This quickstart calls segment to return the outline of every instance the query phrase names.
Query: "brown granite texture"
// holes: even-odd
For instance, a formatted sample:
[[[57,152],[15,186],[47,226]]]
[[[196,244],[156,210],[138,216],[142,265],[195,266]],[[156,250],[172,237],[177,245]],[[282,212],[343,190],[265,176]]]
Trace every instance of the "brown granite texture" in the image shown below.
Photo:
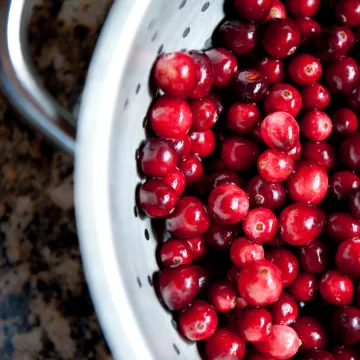
[[[9,107],[6,100],[0,95],[0,356],[0,360],[85,359],[111,359],[96,318],[84,279],[75,227],[73,203],[73,159],[53,149],[24,125]],[[31,24],[30,39],[33,57],[46,86],[64,106],[71,108],[81,92],[92,51],[109,6],[109,1],[85,0],[35,0]]]

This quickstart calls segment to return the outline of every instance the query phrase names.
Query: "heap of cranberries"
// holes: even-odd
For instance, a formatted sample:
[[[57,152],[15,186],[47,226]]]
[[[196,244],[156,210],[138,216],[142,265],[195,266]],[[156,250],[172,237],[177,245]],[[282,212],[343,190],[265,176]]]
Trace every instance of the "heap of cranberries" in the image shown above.
[[[160,54],[154,66],[154,77],[161,92],[149,109],[149,137],[139,151],[139,168],[147,178],[140,186],[137,195],[138,206],[151,218],[162,218],[166,242],[160,242],[157,256],[161,269],[157,277],[158,293],[164,305],[174,312],[182,335],[192,341],[206,341],[200,348],[207,360],[360,360],[360,133],[357,122],[360,111],[360,42],[360,0],[230,0],[233,4],[231,19],[226,19],[217,29],[218,47],[203,51],[194,50]]]

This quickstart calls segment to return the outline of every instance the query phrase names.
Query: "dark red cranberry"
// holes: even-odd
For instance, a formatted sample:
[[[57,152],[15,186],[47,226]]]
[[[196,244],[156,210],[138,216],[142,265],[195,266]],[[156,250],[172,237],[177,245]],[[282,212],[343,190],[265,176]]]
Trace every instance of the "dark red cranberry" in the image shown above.
[[[347,306],[339,309],[334,313],[332,320],[332,329],[334,334],[343,344],[348,345],[357,344],[360,340],[360,310],[356,308],[351,306]]]
[[[295,17],[312,17],[318,12],[320,8],[321,2],[320,0],[307,0],[303,1],[293,0],[286,0],[286,5],[291,15]]]
[[[242,360],[244,356],[245,352],[245,343],[236,333],[232,332],[224,328],[220,328],[222,329],[218,329],[212,337],[206,341],[205,349],[206,355],[208,360],[219,360],[223,359],[232,360]]]
[[[283,81],[285,77],[285,70],[283,62],[280,60],[272,58],[268,56],[263,56],[258,62],[256,67],[258,71],[262,72],[266,77],[269,84],[275,84],[279,83]],[[274,0],[277,1],[279,0]]]
[[[185,176],[184,175],[180,170],[176,169],[174,171],[161,178],[161,180],[171,186],[175,191],[178,196],[181,196],[185,188],[186,182]]]
[[[302,146],[299,140],[295,146],[295,147],[288,152],[289,157],[290,156],[293,161],[298,161],[300,159],[302,151]]]
[[[274,148],[278,150],[287,152],[294,148],[299,140],[300,133],[300,129],[298,124],[294,117],[288,113],[283,111],[277,111],[279,112],[274,112],[267,116],[263,121],[261,125],[261,134],[264,141],[269,147]]]
[[[279,235],[279,231],[276,236],[270,241],[264,244],[264,246],[270,248],[282,246],[287,244],[281,239],[281,237]]]
[[[212,92],[206,97],[209,99],[215,104],[217,111],[218,116],[221,116],[224,110],[224,103],[222,99],[217,93]]]
[[[240,224],[229,225],[227,226],[219,225],[215,223],[212,223],[209,228],[205,234],[205,242],[208,247],[219,249],[228,249],[236,238],[240,230]]]
[[[345,212],[337,212],[329,215],[326,227],[326,232],[331,238],[337,242],[341,242],[346,240],[352,237],[360,236],[360,222],[354,217],[350,214]]]
[[[240,272],[238,268],[234,266],[232,266],[228,271],[226,275],[226,279],[231,282],[231,283],[237,287],[238,280]]]
[[[200,235],[204,234],[208,228],[210,224],[210,220],[207,211],[205,207],[201,201],[195,197],[190,196],[186,196],[179,199],[175,208],[174,212],[167,218],[165,222],[166,230],[172,233],[174,236],[182,238],[189,238]]]
[[[353,191],[350,193],[349,200],[349,209],[352,214],[359,220],[360,220],[360,189]]]
[[[192,257],[194,262],[199,260],[203,258],[204,257],[206,253],[205,242],[203,236],[196,236],[198,237],[194,237],[187,239],[186,240],[186,241],[189,245],[191,249],[192,253]]]
[[[272,317],[273,324],[285,325],[289,325],[296,321],[298,315],[299,309],[297,304],[295,300],[287,292],[283,291],[278,301],[268,307]]]
[[[286,12],[286,8],[284,4],[281,1],[277,0],[273,0],[272,2],[272,6],[268,15],[263,22],[264,23],[274,19],[286,19],[287,15]]]
[[[324,348],[327,343],[327,335],[325,330],[320,322],[314,318],[308,316],[304,316],[297,319],[297,321],[292,326],[298,335],[302,343],[301,348],[302,350],[319,349]]]
[[[180,139],[181,140],[173,141],[173,146],[178,155],[180,159],[185,158],[190,153],[191,149],[191,143],[190,139],[188,135],[185,135],[185,136]]]
[[[272,0],[234,0],[234,4],[236,9],[241,17],[248,21],[261,22],[269,14],[272,4]]]
[[[185,240],[177,239],[171,239],[161,245],[160,252],[160,257],[162,264],[166,267],[175,267],[186,264],[192,264],[192,251],[189,245]]]
[[[191,96],[196,87],[198,79],[197,78],[197,68],[193,59],[189,55],[182,52],[174,52],[160,55],[156,62],[154,72],[155,78],[158,85],[167,95],[177,98],[185,98]]]
[[[333,126],[334,131],[342,135],[347,135],[355,133],[358,127],[358,119],[356,115],[352,110],[346,108],[343,108],[339,109],[334,113],[332,118]]]
[[[166,175],[175,170],[178,160],[178,156],[171,143],[163,139],[151,139],[146,142],[144,147],[140,150],[139,159],[141,168],[145,175],[155,177],[161,177]]]
[[[303,110],[323,110],[329,105],[331,96],[327,88],[321,84],[317,83],[303,89],[302,88],[301,94],[303,102]]]
[[[260,120],[257,124],[255,128],[252,132],[252,137],[259,143],[263,143],[263,140],[261,134],[261,126],[262,120]]]
[[[295,22],[289,19],[275,19],[271,21],[266,23],[265,26],[262,40],[263,46],[267,53],[273,57],[279,59],[284,58],[293,54],[297,49],[300,44],[301,38],[300,31]]]
[[[323,211],[314,205],[303,203],[295,203],[285,208],[281,213],[279,219],[279,223],[281,238],[287,243],[294,246],[300,246],[305,245],[316,239],[322,232],[325,226],[326,217]]]
[[[328,171],[332,170],[336,166],[337,160],[335,149],[329,143],[325,142],[307,142],[303,145],[302,152],[302,158],[305,160],[311,160],[316,162]]]
[[[217,109],[216,106],[212,100],[208,98],[204,98],[202,99],[198,99],[190,101],[189,103],[192,113],[192,122],[191,129],[194,131],[204,131],[211,128],[217,121],[218,119]]]
[[[254,69],[247,69],[245,70],[241,70],[236,72],[232,80],[232,85],[231,83],[233,97],[239,101],[252,102],[258,102],[262,100],[266,95],[268,91],[268,83],[266,77],[260,72]]]
[[[245,134],[249,134],[253,131],[260,119],[261,115],[259,110],[256,104],[235,103],[232,104],[227,113],[226,120],[226,126],[230,129],[241,135]]]
[[[211,337],[215,332],[217,328],[218,324],[218,317],[216,312],[212,306],[208,303],[202,300],[195,300],[188,308],[179,314],[179,326],[182,333],[185,337],[191,340],[196,341],[205,340]]]
[[[340,146],[340,157],[343,163],[348,169],[356,171],[360,171],[360,132],[357,132],[352,135],[349,135]]]
[[[206,54],[209,58],[213,66],[214,71],[215,75],[213,86],[217,88],[223,88],[227,87],[230,83],[234,74],[237,70],[238,66],[236,57],[229,51],[223,48],[215,48],[206,51]]]
[[[341,171],[334,173],[330,179],[329,184],[329,189],[332,195],[338,200],[346,200],[349,196],[351,192],[355,189],[359,188],[360,184],[360,178],[356,174],[351,171],[345,171]]]
[[[210,214],[213,220],[220,225],[229,225],[234,224],[242,220],[245,216],[248,211],[249,207],[249,201],[247,196],[245,192],[236,185],[229,184],[225,184],[220,186],[213,190],[209,196],[208,201],[208,206]]]
[[[360,25],[360,1],[358,0],[347,0],[343,1],[338,1],[336,4],[335,11],[336,9],[336,15],[341,22],[345,25],[351,27]]]
[[[333,356],[328,352],[324,350],[312,350],[305,353],[303,358],[301,359],[306,360],[334,360]]]
[[[271,88],[269,92],[266,96],[264,100],[264,109],[267,114],[279,111],[286,112],[295,117],[298,115],[302,107],[302,98],[299,92],[296,88],[291,85],[287,84],[277,84]]]
[[[327,246],[326,248],[325,244],[318,240],[313,240],[310,244],[300,247],[299,260],[300,260],[301,268],[305,271],[309,273],[315,274],[324,272],[327,269],[329,260]]]
[[[269,261],[265,260],[260,260],[247,264],[240,272],[238,284],[238,290],[240,295],[249,305],[256,306],[264,306],[272,304],[278,300],[282,291],[283,283],[281,270],[275,265]]]
[[[290,176],[294,169],[294,163],[290,156],[286,153],[273,149],[268,149],[261,154],[258,159],[258,170],[260,175],[266,180],[272,182],[282,182]]]
[[[320,78],[322,74],[322,64],[317,58],[309,54],[303,53],[294,56],[291,61],[288,68],[289,75],[292,81],[296,84],[302,86],[309,86],[316,83]]]
[[[215,149],[216,141],[215,136],[212,130],[208,129],[204,131],[193,131],[189,133],[189,135],[191,142],[191,152],[196,155],[197,155],[202,158],[206,157],[212,154]]]
[[[300,31],[301,37],[301,43],[305,45],[307,45],[312,42],[313,39],[321,33],[321,28],[320,24],[316,21],[310,18],[306,17],[295,18],[294,20]]]
[[[255,165],[260,152],[258,146],[255,142],[249,140],[241,137],[231,137],[224,140],[221,150],[221,156],[225,163],[226,167],[232,170],[240,172],[249,169]]]
[[[360,108],[360,81],[355,87],[355,88],[351,95],[346,98],[348,106],[357,113],[359,112]]]
[[[355,349],[353,349],[347,346],[337,346],[333,351],[332,353],[334,357],[334,360],[359,360],[360,358],[360,357]]]
[[[218,281],[220,282],[215,282],[210,285],[207,292],[209,301],[214,307],[218,312],[228,312],[235,308],[237,294],[236,289],[232,286],[231,282],[223,281]]]
[[[345,241],[340,244],[337,250],[335,259],[337,267],[341,272],[348,276],[353,280],[357,280],[360,279],[360,238],[352,238]]]
[[[331,120],[327,114],[321,111],[315,110],[310,111],[303,116],[300,125],[301,133],[308,139],[312,141],[323,141],[329,137],[332,131],[332,124]]]
[[[263,207],[267,208],[271,210],[276,210],[282,207],[286,200],[286,191],[284,186],[280,183],[273,183],[265,181],[261,176],[256,176],[248,182],[246,190],[250,201],[251,207]]]
[[[235,266],[239,269],[243,268],[247,265],[255,261],[264,259],[264,250],[262,246],[251,241],[245,237],[240,237],[235,240],[232,244],[230,250],[230,256],[231,260]]]
[[[186,183],[188,186],[193,184],[197,182],[203,175],[204,171],[203,166],[200,159],[195,155],[191,154],[187,156],[179,162],[178,166],[180,171],[184,174],[186,179]]]
[[[228,184],[232,184],[236,185],[241,188],[245,187],[244,186],[244,182],[242,178],[239,175],[232,171],[228,170],[223,170],[209,175],[209,177],[211,185],[211,191],[217,187],[221,185]]]

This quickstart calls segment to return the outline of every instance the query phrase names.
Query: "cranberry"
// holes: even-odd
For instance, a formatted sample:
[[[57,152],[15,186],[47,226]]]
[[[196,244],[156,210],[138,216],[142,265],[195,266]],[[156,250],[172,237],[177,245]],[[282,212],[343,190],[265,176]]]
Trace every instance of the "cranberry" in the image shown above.
[[[303,1],[293,0],[286,0],[286,4],[288,9],[292,16],[297,17],[312,17],[318,12],[320,8],[321,2],[320,0],[307,0]]]
[[[329,260],[327,248],[324,243],[318,240],[314,240],[314,241],[307,245],[300,247],[300,251],[299,256],[300,263],[303,270],[309,273],[315,274],[324,272],[327,269]]]
[[[191,248],[187,242],[183,240],[177,239],[170,239],[161,246],[160,251],[160,257],[162,264],[166,267],[176,267],[180,265],[187,264],[192,264],[192,252]]]
[[[351,110],[347,108],[341,108],[336,111],[333,115],[332,122],[333,120],[333,130],[342,135],[348,135],[356,132],[356,131],[358,127],[358,119],[355,113]]]
[[[184,175],[180,170],[176,169],[174,171],[161,178],[161,180],[171,186],[175,191],[177,195],[177,196],[181,196],[185,188],[186,182],[186,180]]]
[[[272,58],[268,56],[263,56],[258,62],[256,67],[258,71],[262,72],[266,77],[269,84],[274,84],[279,83],[283,81],[285,77],[285,70],[283,62],[280,60]],[[275,0],[273,1],[277,1],[279,0]]]
[[[317,83],[303,89],[302,88],[301,94],[303,102],[303,110],[323,110],[329,105],[330,101],[330,94],[327,88],[321,84]]]
[[[302,86],[308,86],[316,83],[320,78],[322,74],[322,65],[320,61],[314,56],[309,54],[303,53],[294,56],[291,61],[288,68],[290,79],[296,84]]]
[[[269,261],[265,260],[260,260],[247,264],[240,272],[238,283],[238,290],[240,295],[249,305],[258,306],[264,306],[269,305],[277,301],[281,295],[283,282],[281,270],[275,265]]]
[[[201,235],[206,232],[210,224],[210,220],[207,212],[205,207],[201,201],[195,197],[190,196],[186,196],[179,199],[175,208],[174,212],[167,218],[165,222],[166,230],[172,233],[174,236],[182,238],[190,238],[196,236]]]
[[[229,225],[234,224],[242,220],[245,216],[248,211],[249,207],[249,201],[247,196],[245,192],[236,185],[229,184],[225,184],[220,186],[213,190],[209,196],[208,201],[208,205],[211,217],[216,222],[220,225]]]
[[[279,360],[283,360],[290,359],[297,353],[300,346],[301,342],[297,334],[291,327],[283,325],[273,325],[272,330],[268,338],[264,341],[255,345],[255,348],[260,352],[269,358]]]
[[[338,200],[344,200],[348,198],[352,190],[357,189],[360,185],[360,178],[354,173],[350,171],[340,171],[335,173],[334,173],[330,179],[329,185],[329,189],[333,196]]]
[[[226,120],[226,127],[241,135],[244,134],[249,134],[253,131],[260,119],[261,115],[259,110],[256,104],[236,103],[232,104],[227,113]]]
[[[236,99],[240,101],[251,102],[258,102],[262,100],[266,95],[268,91],[268,83],[266,77],[260,72],[254,69],[248,69],[242,70],[236,72],[232,80],[232,84],[231,84],[233,95]]]
[[[284,58],[293,54],[297,49],[300,44],[301,39],[300,36],[300,31],[295,22],[289,19],[275,19],[271,21],[266,23],[262,40],[263,46],[267,53],[271,56],[278,59]]]
[[[313,350],[306,352],[303,358],[303,360],[334,360],[333,356],[328,352],[324,350]]]
[[[212,223],[209,228],[205,234],[205,242],[207,246],[218,249],[225,249],[229,248],[237,236],[240,230],[240,225],[238,224],[231,225],[225,226],[219,225],[215,223]]]
[[[360,81],[355,87],[355,88],[351,95],[346,98],[347,102],[349,107],[357,113],[359,112],[360,108]]]
[[[189,135],[191,142],[191,152],[198,156],[202,158],[209,156],[215,149],[215,141],[216,143],[214,132],[210,129],[203,131],[193,131],[189,133]]]
[[[344,25],[349,26],[351,27],[360,25],[360,1],[358,0],[346,0],[344,1],[338,1],[336,4],[336,14],[338,18]]]
[[[197,182],[203,175],[204,170],[201,161],[196,155],[190,154],[187,156],[179,162],[178,167],[179,165],[179,170],[184,174],[186,179],[186,183],[188,186],[193,184]]]
[[[179,140],[173,142],[173,146],[179,157],[180,158],[182,159],[189,155],[191,150],[191,143],[190,139],[188,135],[186,135]]]
[[[302,152],[302,158],[305,160],[311,160],[316,162],[328,171],[332,170],[335,166],[337,161],[335,149],[327,142],[308,142],[303,145]]]
[[[217,328],[218,324],[218,317],[216,312],[212,306],[208,303],[202,300],[195,300],[187,309],[180,313],[179,318],[179,323],[180,329],[183,335],[187,338],[191,340],[196,341],[205,340],[211,337],[215,332]]]
[[[245,237],[240,237],[235,240],[232,244],[230,250],[230,256],[231,260],[235,266],[239,269],[243,268],[247,265],[258,260],[264,259],[264,250],[262,246],[251,241]]]
[[[297,319],[297,321],[292,326],[298,335],[302,343],[301,348],[303,350],[318,349],[324,348],[327,343],[327,335],[325,330],[320,322],[314,318],[308,316],[304,316]]]
[[[286,112],[295,117],[298,115],[302,107],[302,98],[299,92],[296,88],[291,85],[287,84],[277,84],[271,88],[264,100],[264,109],[267,114],[279,111]]]
[[[318,291],[318,287],[319,287],[317,278],[313,274],[305,273],[299,273],[296,278],[289,287],[289,291],[292,296],[298,301],[308,301],[312,299],[317,295]]]
[[[269,14],[272,4],[272,0],[234,0],[235,7],[241,17],[248,21],[261,22]]]
[[[210,285],[208,291],[208,297],[209,301],[214,307],[218,312],[228,312],[235,308],[236,302],[237,293],[235,289],[230,282],[224,281],[218,281],[220,282],[215,282]]]
[[[232,53],[227,50],[223,48],[215,48],[206,51],[206,54],[209,58],[213,66],[214,71],[215,75],[213,86],[217,88],[224,88],[228,86],[234,74],[237,70],[238,66],[236,57]]]
[[[298,315],[299,309],[297,304],[295,300],[287,293],[283,291],[278,301],[268,307],[272,317],[273,324],[285,325],[289,325],[296,321]]]
[[[352,214],[359,220],[360,220],[360,189],[358,190],[352,191],[349,197],[349,209]]]
[[[243,340],[235,333],[223,328],[217,330],[213,336],[206,341],[205,349],[206,355],[208,360],[219,360],[223,359],[232,360],[242,360],[244,356],[245,352],[245,344]]]
[[[304,203],[295,203],[285,208],[281,213],[279,218],[279,222],[281,238],[287,243],[294,246],[300,246],[305,245],[313,241],[320,235],[324,228],[326,218],[324,212],[320,209],[313,205]]]
[[[313,39],[321,33],[321,27],[319,23],[314,20],[307,17],[301,17],[294,20],[300,31],[301,37],[301,43],[305,45],[307,45],[312,42]]]
[[[209,175],[209,178],[211,186],[211,191],[217,187],[224,184],[232,184],[236,185],[241,188],[244,186],[244,182],[239,175],[232,171],[228,170],[223,170]]]
[[[300,159],[302,151],[302,146],[299,140],[295,146],[295,147],[288,152],[289,157],[290,156],[293,161],[298,161]]]
[[[337,242],[341,242],[348,239],[352,237],[360,236],[360,222],[354,217],[351,214],[343,212],[338,212],[328,215],[328,221],[326,227],[326,232],[331,238]]]
[[[206,97],[210,100],[215,104],[217,111],[218,116],[221,116],[224,110],[224,103],[220,96],[216,93],[212,92]]]
[[[323,141],[329,137],[332,131],[332,124],[331,120],[327,114],[321,111],[315,110],[310,111],[303,116],[300,125],[301,133],[308,139],[314,141]]]
[[[333,351],[334,360],[359,360],[360,358],[360,357],[357,352],[353,349],[347,346],[337,346]]]
[[[231,267],[228,271],[226,275],[226,279],[232,283],[233,285],[237,286],[239,276],[240,272],[238,268],[234,266],[231,266]]]
[[[185,240],[189,245],[191,249],[192,253],[192,257],[194,262],[199,260],[203,258],[204,257],[206,253],[205,242],[203,237],[201,236],[190,238]]]
[[[340,146],[340,157],[343,163],[348,169],[356,171],[360,171],[360,132],[357,132],[352,135],[349,135]]]
[[[162,177],[175,170],[178,159],[178,156],[172,145],[168,141],[161,139],[151,139],[146,142],[144,147],[140,150],[139,159],[141,168],[145,175],[149,176],[158,177]]]
[[[328,176],[325,168],[324,168],[314,161],[308,160],[301,160],[296,163],[294,172],[287,181],[286,185],[288,194],[292,201],[301,201],[308,202],[315,205],[320,203],[326,196],[328,188]]]
[[[286,19],[287,15],[286,12],[286,8],[284,4],[279,0],[273,0],[272,2],[272,6],[268,15],[263,22],[264,23],[274,19]]]
[[[190,101],[189,103],[192,113],[192,122],[191,129],[194,131],[204,131],[211,128],[217,121],[218,119],[217,109],[216,106],[212,100],[208,98],[204,98],[202,99],[198,99]]]
[[[193,59],[189,55],[182,52],[174,52],[160,55],[155,65],[154,73],[157,84],[167,95],[177,98],[184,98],[188,97],[192,94],[196,87],[198,79],[197,78],[197,68]]]
[[[248,169],[255,165],[260,152],[258,147],[256,143],[241,137],[231,137],[224,140],[221,150],[221,156],[225,163],[226,167],[232,170],[240,172]]]
[[[294,169],[294,162],[288,154],[272,149],[268,149],[261,154],[258,159],[258,170],[260,175],[266,180],[272,182],[281,182],[285,180],[290,176]]]
[[[341,243],[338,248],[336,254],[335,260],[338,269],[353,280],[357,280],[360,279],[360,238],[352,238]]]
[[[287,287],[294,281],[298,274],[299,270],[299,266],[297,258],[293,255],[291,251],[290,251],[285,248],[279,247],[267,251],[265,258],[273,263],[281,270],[283,277],[283,287]]]
[[[332,329],[334,334],[343,344],[348,345],[357,344],[360,340],[360,310],[356,308],[351,306],[347,306],[339,309],[334,313],[332,320]]]
[[[276,210],[282,207],[286,200],[286,191],[284,187],[281,183],[273,183],[265,181],[261,176],[256,176],[248,182],[246,190],[249,197],[250,203],[252,207],[263,207],[267,208],[271,210]]]

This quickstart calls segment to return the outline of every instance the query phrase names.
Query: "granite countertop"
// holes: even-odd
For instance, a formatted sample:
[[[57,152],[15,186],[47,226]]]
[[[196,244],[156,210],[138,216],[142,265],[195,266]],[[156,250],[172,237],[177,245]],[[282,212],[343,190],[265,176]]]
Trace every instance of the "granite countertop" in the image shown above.
[[[85,282],[81,263],[74,219],[73,188],[73,159],[55,150],[45,143],[24,124],[10,108],[4,97],[0,94],[0,303],[0,360],[85,359],[111,359],[95,315]],[[82,89],[89,61],[100,29],[108,10],[110,1],[84,0],[33,0],[33,14],[31,22],[30,40],[33,58],[44,82],[60,103],[69,108],[74,105]]]

